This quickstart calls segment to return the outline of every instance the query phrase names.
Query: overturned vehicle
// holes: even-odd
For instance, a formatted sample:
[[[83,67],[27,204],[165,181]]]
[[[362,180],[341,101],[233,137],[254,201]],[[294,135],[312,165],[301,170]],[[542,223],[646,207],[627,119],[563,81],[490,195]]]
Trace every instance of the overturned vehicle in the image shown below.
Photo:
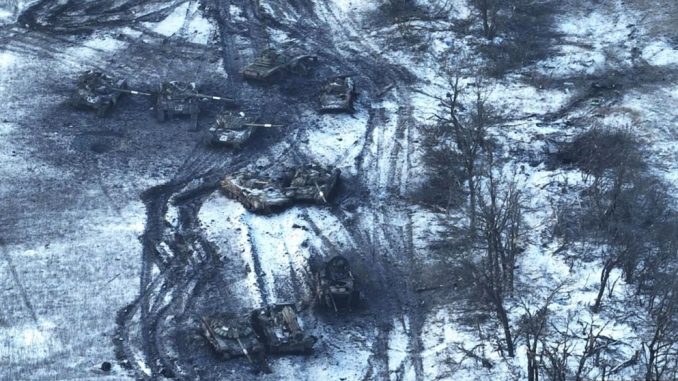
[[[272,354],[310,354],[317,339],[316,337],[306,335],[303,330],[298,321],[294,304],[275,304],[263,308],[257,309],[252,312],[252,320],[254,328],[265,347],[266,352]]]
[[[292,73],[303,74],[308,72],[311,65],[317,61],[317,56],[309,54],[295,46],[289,44],[281,49],[269,48],[265,50],[251,63],[247,65],[241,70],[241,74],[247,79],[258,80],[269,80],[274,78],[279,75]]]
[[[344,76],[335,78],[323,86],[321,94],[319,98],[321,112],[354,112],[353,104],[355,95],[355,87],[352,78],[348,76]]]
[[[361,293],[352,273],[348,260],[344,256],[337,255],[326,262],[316,274],[316,296],[317,304],[321,305],[336,312],[342,309],[350,310],[361,301]]]
[[[228,176],[221,181],[221,188],[227,196],[242,203],[244,207],[251,211],[259,213],[269,213],[283,209],[297,202],[307,202],[321,204],[327,203],[337,183],[340,174],[340,170],[317,165],[308,165],[284,171],[282,176],[258,175],[249,171],[241,171]]]
[[[247,117],[243,112],[237,113],[226,112],[219,115],[216,119],[214,125],[209,129],[211,137],[210,142],[214,145],[220,145],[238,148],[242,146],[255,133],[258,128],[264,128],[283,127],[280,125],[255,123],[256,119],[252,117]]]
[[[70,98],[70,102],[74,107],[84,109],[91,109],[96,111],[98,116],[103,116],[114,107],[120,97],[126,88],[126,83],[124,79],[116,80],[109,76],[101,72],[93,70],[88,70],[79,77],[77,83],[77,88]]]
[[[237,318],[213,317],[202,319],[202,326],[203,334],[216,352],[226,359],[242,356],[247,357],[250,362],[253,362],[253,356],[258,356],[263,353],[264,348],[259,339],[252,326],[252,321],[250,315]]]

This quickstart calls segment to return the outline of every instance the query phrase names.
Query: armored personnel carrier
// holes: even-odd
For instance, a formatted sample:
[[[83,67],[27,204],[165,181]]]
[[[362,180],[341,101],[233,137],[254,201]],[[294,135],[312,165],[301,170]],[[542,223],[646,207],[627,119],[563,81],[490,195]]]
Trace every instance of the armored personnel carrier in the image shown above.
[[[317,165],[308,165],[285,171],[283,175],[278,177],[267,175],[257,175],[245,170],[228,176],[220,183],[225,195],[242,203],[244,207],[251,211],[259,213],[270,213],[284,208],[296,202],[326,203],[338,180],[340,172],[338,169],[332,169]]]
[[[291,73],[306,73],[310,65],[317,61],[317,56],[311,55],[289,44],[282,49],[278,49],[270,48],[263,51],[254,61],[243,68],[240,72],[245,78],[255,80],[269,80],[284,72]]]
[[[354,112],[353,104],[355,93],[355,87],[352,78],[348,76],[338,77],[330,81],[322,88],[322,92],[319,99],[321,112]]]
[[[360,301],[361,295],[358,289],[348,261],[344,256],[337,255],[324,264],[323,268],[316,274],[316,294],[318,302],[324,304],[324,306],[337,312],[341,309],[350,309]]]
[[[235,113],[227,112],[217,116],[214,124],[210,129],[211,139],[211,143],[215,145],[223,145],[238,148],[250,138],[258,128],[262,128],[283,127],[280,125],[254,123],[256,118],[248,117],[243,113]]]
[[[251,317],[249,315],[243,317],[230,319],[226,318],[202,318],[202,325],[203,334],[215,351],[225,358],[228,359],[235,357],[243,356],[247,357],[250,362],[253,362],[253,357],[263,353],[264,348],[254,330],[253,330]]]
[[[95,110],[98,116],[104,116],[117,102],[126,87],[126,80],[116,80],[109,76],[101,72],[93,70],[88,70],[79,77],[77,83],[77,90],[71,95],[70,102],[75,108],[91,109]]]
[[[306,336],[297,319],[295,307],[293,304],[276,304],[267,306],[263,308],[257,309],[252,313],[252,322],[255,330],[264,344],[267,353],[276,354],[310,354],[313,350],[313,346],[318,339],[313,336]]]

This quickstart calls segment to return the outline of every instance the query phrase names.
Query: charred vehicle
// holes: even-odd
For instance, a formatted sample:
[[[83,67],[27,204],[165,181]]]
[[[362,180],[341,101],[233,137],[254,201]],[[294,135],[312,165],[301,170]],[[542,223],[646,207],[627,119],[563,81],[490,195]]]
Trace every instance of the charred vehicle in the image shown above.
[[[228,176],[221,182],[222,189],[227,196],[242,203],[244,207],[251,211],[261,213],[268,213],[285,208],[296,202],[326,203],[337,183],[340,173],[338,169],[327,168],[319,165],[308,165],[284,171],[282,176],[258,175],[245,170]]]
[[[195,83],[189,83],[174,81],[161,83],[156,96],[155,112],[157,120],[161,122],[176,115],[189,115],[194,126],[197,126],[197,121],[200,110],[199,105],[200,99],[208,99],[233,102],[233,99],[225,97],[207,95],[199,93]]]
[[[353,104],[355,93],[355,88],[354,83],[351,77],[345,76],[343,77],[338,77],[329,82],[322,88],[322,92],[319,99],[321,112],[354,112]]]
[[[297,318],[295,306],[292,304],[275,304],[253,311],[252,316],[253,327],[259,336],[265,347],[267,353],[276,354],[310,354],[313,350],[313,346],[317,340],[315,336],[307,336],[300,325]]]
[[[311,64],[317,62],[317,57],[291,45],[289,45],[281,49],[270,48],[263,51],[254,61],[243,68],[240,72],[245,78],[255,80],[269,80],[283,73],[298,73],[302,74],[308,72]]]
[[[328,260],[316,275],[316,295],[318,303],[337,312],[341,309],[350,309],[360,301],[361,295],[351,270],[349,262],[345,257],[339,255]]]
[[[247,357],[250,362],[253,362],[253,356],[260,356],[263,352],[264,348],[252,326],[252,320],[250,316],[245,316],[238,318],[215,317],[202,319],[202,326],[203,334],[216,352],[226,359],[242,356]]]
[[[126,87],[126,80],[116,80],[100,71],[88,70],[79,77],[77,83],[77,89],[71,97],[70,102],[74,107],[85,109],[92,109],[96,111],[98,116],[104,116],[117,102]]]
[[[211,143],[215,145],[223,145],[238,148],[248,140],[255,132],[259,128],[283,127],[280,125],[254,123],[256,119],[252,117],[248,117],[243,113],[235,113],[227,112],[219,115],[216,119],[214,124],[210,129],[211,139]]]

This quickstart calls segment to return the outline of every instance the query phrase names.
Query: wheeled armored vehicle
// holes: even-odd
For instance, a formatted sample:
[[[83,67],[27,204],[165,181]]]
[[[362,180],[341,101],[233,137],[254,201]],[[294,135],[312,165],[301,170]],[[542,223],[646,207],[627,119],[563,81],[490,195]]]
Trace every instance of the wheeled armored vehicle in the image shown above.
[[[239,148],[253,135],[258,128],[262,128],[283,127],[280,125],[255,123],[255,117],[247,117],[243,112],[237,113],[227,112],[219,115],[216,119],[214,124],[210,129],[211,140],[209,141],[214,145],[221,145]]]
[[[322,305],[337,312],[341,309],[350,309],[360,301],[361,295],[351,270],[349,262],[345,257],[338,255],[328,260],[316,275],[316,294],[317,302]]]
[[[77,82],[77,88],[70,98],[70,102],[74,107],[95,110],[98,116],[104,116],[117,102],[126,87],[126,80],[117,80],[100,71],[88,70],[80,75]]]
[[[348,76],[334,78],[323,87],[319,99],[321,112],[354,112],[353,104],[355,93],[355,87],[352,78]]]
[[[254,310],[252,313],[252,320],[253,326],[264,346],[267,353],[276,354],[310,354],[313,350],[313,346],[318,339],[313,336],[307,336],[304,332],[298,321],[294,304],[275,304]]]
[[[203,318],[202,323],[203,334],[216,352],[226,359],[242,356],[247,357],[250,362],[254,361],[252,357],[261,354],[264,348],[253,328],[251,316],[249,314],[245,316],[234,318],[219,317]]]
[[[310,65],[316,62],[318,58],[294,46],[289,44],[281,49],[269,48],[265,50],[249,64],[242,69],[241,73],[246,79],[259,80],[269,80],[284,73],[298,73],[302,74],[308,72]]]
[[[227,196],[240,202],[249,210],[258,213],[268,213],[285,208],[296,202],[327,203],[328,199],[336,185],[340,174],[340,170],[317,165],[308,165],[283,171],[282,176],[260,175],[245,171],[235,173],[224,178],[221,183],[221,188]]]

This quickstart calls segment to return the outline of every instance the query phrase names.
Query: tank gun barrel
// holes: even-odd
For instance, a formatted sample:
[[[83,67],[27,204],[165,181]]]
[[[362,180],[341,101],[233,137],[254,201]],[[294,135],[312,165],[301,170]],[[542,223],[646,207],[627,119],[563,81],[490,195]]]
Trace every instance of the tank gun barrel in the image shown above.
[[[236,99],[227,97],[215,96],[199,93],[192,93],[191,96],[215,100],[219,100],[229,102],[235,102],[235,100]]]
[[[131,94],[136,95],[151,96],[154,94],[145,92],[134,90],[125,89],[119,88],[111,88],[111,90],[117,91],[119,92]]]
[[[243,126],[248,127],[255,127],[274,128],[280,128],[284,126],[282,125],[275,124],[271,124],[265,123],[266,124],[249,123],[244,123]]]

